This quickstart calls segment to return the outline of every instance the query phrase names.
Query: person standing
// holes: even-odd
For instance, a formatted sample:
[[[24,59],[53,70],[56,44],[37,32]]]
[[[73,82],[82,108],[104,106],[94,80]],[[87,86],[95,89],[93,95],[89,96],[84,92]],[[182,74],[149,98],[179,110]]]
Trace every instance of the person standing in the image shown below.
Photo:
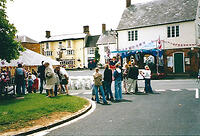
[[[128,89],[128,93],[132,92],[131,91],[131,89],[133,89],[133,93],[136,92],[137,88],[136,89],[137,85],[137,81],[139,73],[138,67],[133,63],[132,62],[131,66],[128,71],[128,83],[127,81],[128,85],[127,83],[128,87],[127,85]]]
[[[31,75],[29,75],[28,78],[28,85],[27,89],[28,93],[32,93],[33,85],[34,82]]]
[[[54,71],[52,67],[48,62],[45,62],[44,67],[45,65],[45,77],[46,81],[45,88],[46,89],[48,93],[48,97],[54,97],[54,91],[53,91],[56,81],[56,79]]]
[[[147,93],[153,93],[151,85],[151,71],[148,65],[145,66],[145,70],[143,73],[141,70],[140,74],[144,77],[145,81],[145,87],[144,91]]]
[[[59,73],[61,76],[61,80],[60,85],[61,83],[61,89],[63,84],[65,87],[65,91],[67,95],[69,95],[68,86],[69,80],[69,76],[67,72],[63,67],[59,67]]]
[[[125,94],[127,94],[128,91],[127,90],[128,76],[129,65],[127,64],[126,63],[123,73],[123,85]]]
[[[59,94],[61,94],[60,89],[61,89],[60,86],[61,76],[59,71],[60,69],[60,67],[56,67],[54,70],[56,78],[56,81],[54,91],[55,96],[57,96],[59,90]]]
[[[15,76],[16,90],[17,95],[21,95],[21,94],[25,95],[25,88],[23,86],[25,83],[25,70],[22,68],[22,64],[18,64],[18,66],[15,71]]]
[[[38,67],[38,76],[40,79],[40,94],[42,94],[43,90],[43,88],[45,80],[45,67],[43,63],[44,63],[44,61],[40,62],[42,63],[42,65]]]
[[[95,71],[94,75],[93,73],[94,81],[94,87],[96,99],[97,103],[100,103],[99,98],[98,91],[99,89],[103,98],[103,102],[104,104],[108,104],[105,98],[104,92],[102,84],[102,75],[103,74],[99,73],[99,68],[96,68]]]
[[[116,68],[114,72],[115,87],[115,99],[116,101],[120,101],[122,98],[122,72],[120,68],[119,67],[119,63],[118,65],[117,63]]]
[[[112,77],[112,70],[110,69],[108,63],[106,66],[105,64],[104,77],[105,91],[106,89],[105,93],[106,92],[105,96],[106,94],[106,99],[109,100],[113,101],[114,100],[112,91],[111,91]]]

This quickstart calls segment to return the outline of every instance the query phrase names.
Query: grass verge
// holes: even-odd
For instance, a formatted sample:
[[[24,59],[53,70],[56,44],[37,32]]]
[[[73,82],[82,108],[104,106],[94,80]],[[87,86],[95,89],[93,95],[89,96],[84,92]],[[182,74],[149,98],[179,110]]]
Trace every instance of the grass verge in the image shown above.
[[[0,99],[0,133],[7,130],[12,129],[18,129],[32,124],[27,123],[33,120],[38,119],[42,117],[47,116],[53,113],[54,112],[69,112],[73,113],[76,112],[84,107],[84,105],[88,104],[88,101],[82,98],[74,96],[59,95],[59,96],[53,98],[49,98],[44,95],[38,94],[26,94],[23,99],[10,98],[4,99]]]

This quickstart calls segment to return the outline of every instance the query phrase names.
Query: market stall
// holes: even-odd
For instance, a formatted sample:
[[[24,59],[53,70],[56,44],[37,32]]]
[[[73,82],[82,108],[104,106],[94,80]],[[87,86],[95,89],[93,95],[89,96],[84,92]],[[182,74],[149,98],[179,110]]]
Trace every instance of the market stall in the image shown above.
[[[9,68],[9,69],[11,73],[11,75],[13,75],[15,70],[15,69],[20,62],[26,70],[30,70],[31,71],[33,69],[37,71],[37,67],[40,66],[42,61],[48,62],[52,65],[54,66],[59,65],[61,64],[59,62],[54,60],[50,58],[35,52],[28,49],[27,48],[24,52],[20,52],[20,54],[19,58],[15,60],[11,60],[10,63],[7,62],[3,60],[0,60],[0,67],[1,69],[5,69]]]

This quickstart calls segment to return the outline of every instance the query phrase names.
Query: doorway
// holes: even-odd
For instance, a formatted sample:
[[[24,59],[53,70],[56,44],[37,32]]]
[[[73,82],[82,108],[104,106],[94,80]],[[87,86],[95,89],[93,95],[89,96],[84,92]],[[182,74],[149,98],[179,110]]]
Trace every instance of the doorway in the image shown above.
[[[174,72],[177,73],[184,73],[184,58],[183,53],[174,53]]]

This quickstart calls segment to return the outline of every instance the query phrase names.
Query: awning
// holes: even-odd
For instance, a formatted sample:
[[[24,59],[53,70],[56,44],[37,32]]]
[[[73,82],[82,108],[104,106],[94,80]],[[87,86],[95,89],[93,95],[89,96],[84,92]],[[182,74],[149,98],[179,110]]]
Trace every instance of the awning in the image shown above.
[[[15,60],[11,60],[11,62],[9,63],[3,60],[0,60],[0,67],[11,66],[16,66],[20,63],[24,65],[25,66],[40,66],[42,61],[48,62],[52,65],[60,65],[60,63],[59,62],[48,57],[35,52],[28,49],[27,48],[24,52],[20,52],[20,54],[19,58]]]

